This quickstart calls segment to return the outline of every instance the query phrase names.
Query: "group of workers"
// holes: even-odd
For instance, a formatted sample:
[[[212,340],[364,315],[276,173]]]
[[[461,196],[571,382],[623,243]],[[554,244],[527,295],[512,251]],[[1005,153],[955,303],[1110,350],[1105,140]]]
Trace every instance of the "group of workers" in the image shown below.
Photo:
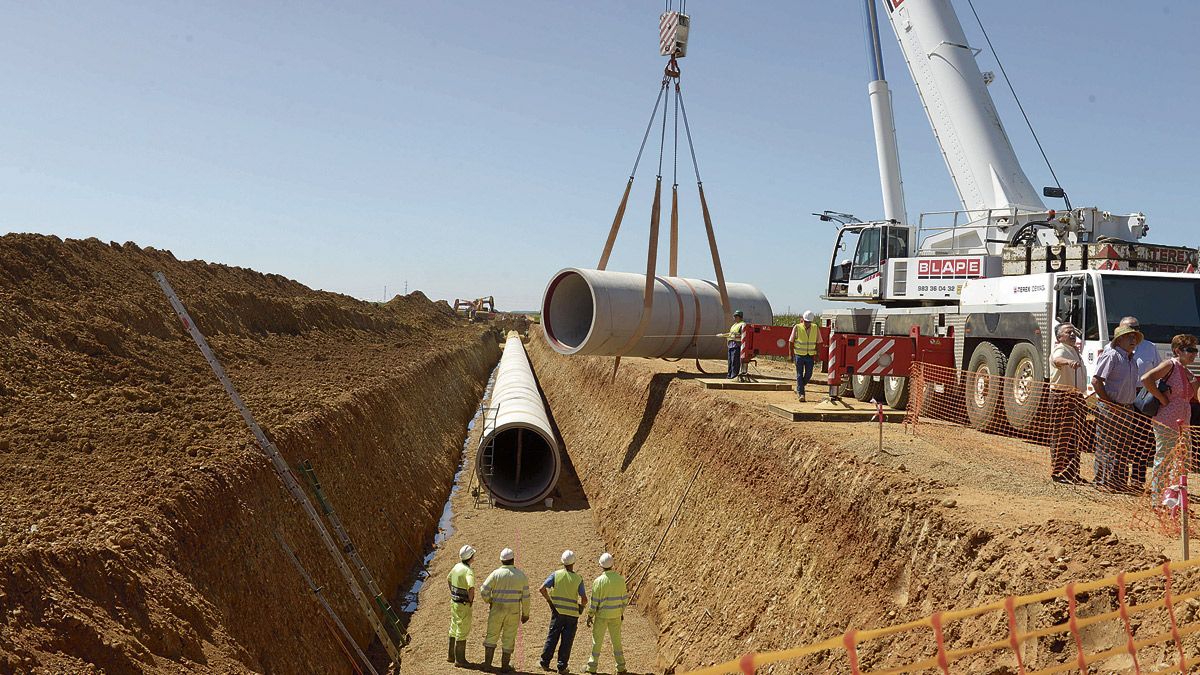
[[[1119,492],[1142,491],[1148,468],[1152,473],[1151,491],[1156,495],[1162,492],[1160,468],[1175,447],[1182,427],[1191,424],[1200,381],[1188,370],[1197,358],[1199,338],[1190,334],[1175,335],[1171,340],[1172,359],[1162,360],[1155,345],[1144,337],[1137,317],[1128,316],[1121,319],[1109,343],[1100,354],[1091,383],[1097,397],[1097,420],[1095,440],[1095,486],[1102,490]],[[1086,390],[1086,371],[1080,349],[1080,332],[1072,323],[1062,323],[1056,329],[1056,343],[1050,354],[1050,381],[1058,395],[1076,403],[1081,402]],[[1056,482],[1083,483],[1079,470],[1079,456],[1068,435],[1074,433],[1073,417],[1068,414],[1052,450],[1052,477]],[[1156,412],[1135,407],[1139,395],[1145,403],[1152,397],[1158,404]]]
[[[820,335],[820,329],[814,321],[815,315],[810,309],[802,314],[801,321],[793,326],[788,340],[789,358],[793,361],[796,371],[796,392],[801,403],[806,401],[805,390],[813,374]],[[728,379],[735,379],[744,374],[745,365],[741,361],[742,344],[746,324],[742,310],[736,310],[733,315],[735,319],[728,332],[722,335],[728,340]]]
[[[606,633],[610,638],[618,673],[626,673],[626,663],[622,650],[621,631],[628,595],[625,578],[613,569],[614,557],[605,551],[597,560],[602,572],[593,582],[590,603],[585,588],[582,576],[574,571],[576,557],[574,551],[566,550],[561,555],[562,567],[548,576],[538,590],[550,606],[551,622],[540,660],[541,669],[549,672],[557,646],[557,673],[566,673],[579,618],[587,610],[587,625],[592,628],[592,649],[586,668],[588,673],[596,673]],[[518,626],[528,621],[530,614],[529,584],[525,573],[515,566],[515,552],[506,547],[500,554],[501,566],[489,574],[480,588],[480,598],[490,605],[484,647],[484,669],[491,670],[496,646],[501,645],[502,657],[499,672],[513,672],[511,660],[514,651]],[[471,629],[473,604],[475,599],[475,577],[471,566],[477,552],[471,545],[465,545],[459,550],[460,561],[452,569],[447,578],[452,602],[447,661],[466,668],[466,641]]]

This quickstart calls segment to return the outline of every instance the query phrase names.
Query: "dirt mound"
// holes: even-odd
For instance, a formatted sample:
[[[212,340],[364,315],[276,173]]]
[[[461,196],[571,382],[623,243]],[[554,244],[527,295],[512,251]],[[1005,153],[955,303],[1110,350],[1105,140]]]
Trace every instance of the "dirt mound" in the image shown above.
[[[632,563],[634,580],[639,577],[697,467],[703,467],[637,598],[659,627],[662,667],[688,668],[737,657],[748,651],[794,647],[839,634],[850,627],[875,628],[924,617],[940,609],[971,606],[1163,562],[1161,553],[1115,535],[1119,512],[1109,513],[1108,526],[1077,520],[1075,503],[1064,501],[1058,517],[1022,516],[1022,494],[1013,492],[1003,504],[1013,515],[978,519],[975,509],[962,509],[944,493],[951,488],[972,489],[968,482],[950,486],[944,473],[919,474],[893,461],[876,461],[844,444],[857,425],[793,424],[767,415],[761,405],[707,390],[673,372],[655,372],[662,362],[624,360],[614,380],[611,359],[567,357],[554,354],[539,336],[530,341],[530,357],[606,541],[615,555]],[[886,667],[930,656],[928,633],[863,645],[860,654],[864,667]],[[1027,667],[1053,664],[1066,647],[1059,635],[1027,645]],[[950,637],[956,646],[994,641],[996,626],[966,625]],[[844,659],[772,666],[774,672],[845,672]],[[1028,628],[1045,626],[1063,618],[1040,607],[1018,618]],[[987,672],[993,665],[984,657],[964,663],[967,672]],[[1096,594],[1095,611],[1115,609],[1115,598]],[[1115,634],[1095,635],[1098,644],[1117,639]]]
[[[0,236],[0,672],[129,672],[195,670],[328,670],[345,664],[272,538],[275,527],[287,531],[319,581],[341,588],[341,581],[260,455],[241,419],[176,319],[151,272],[164,271],[263,426],[290,461],[311,457],[336,507],[385,590],[396,588],[435,521],[453,473],[463,424],[469,419],[498,349],[478,329],[456,319],[418,292],[378,305],[311,289],[280,276],[199,261],[180,262],[169,251],[33,235]],[[364,645],[370,630],[349,602],[335,595],[332,601]]]

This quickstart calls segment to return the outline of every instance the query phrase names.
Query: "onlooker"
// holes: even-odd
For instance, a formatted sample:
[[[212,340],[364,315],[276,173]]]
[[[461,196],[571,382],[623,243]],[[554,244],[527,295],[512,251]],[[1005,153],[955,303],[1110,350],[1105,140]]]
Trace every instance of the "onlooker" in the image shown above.
[[[806,401],[805,389],[811,379],[815,362],[815,357],[820,336],[820,331],[813,321],[815,315],[810,309],[803,313],[801,322],[794,325],[789,338],[789,350],[794,360],[796,371],[798,400],[802,402]]]
[[[1079,454],[1075,439],[1077,426],[1076,413],[1079,409],[1086,386],[1086,372],[1081,355],[1076,345],[1076,338],[1079,332],[1071,323],[1059,324],[1056,330],[1057,341],[1050,355],[1051,374],[1050,379],[1052,400],[1051,409],[1059,422],[1051,451],[1051,461],[1052,481],[1063,483],[1079,483],[1086,482],[1079,474]]]
[[[1138,488],[1144,485],[1147,468],[1155,453],[1155,443],[1150,420],[1140,415],[1134,418],[1132,436],[1130,442],[1130,453],[1132,481],[1132,487]],[[1159,365],[1161,358],[1155,344],[1149,340],[1144,339],[1136,347],[1133,356],[1138,367],[1139,385],[1137,389],[1141,389],[1141,379],[1153,368]],[[1121,318],[1119,325],[1135,329],[1140,331],[1140,322],[1134,315]]]
[[[1137,366],[1133,353],[1137,345],[1143,338],[1141,332],[1128,326],[1118,326],[1111,341],[1099,357],[1092,383],[1098,398],[1095,458],[1095,482],[1098,488],[1119,491],[1128,491],[1127,475],[1128,457],[1122,455],[1122,451],[1129,446],[1131,438],[1130,430],[1136,414],[1131,410],[1139,381]]]
[[[1176,446],[1181,426],[1190,423],[1191,411],[1190,401],[1197,393],[1197,382],[1187,368],[1196,361],[1198,349],[1197,337],[1190,334],[1180,334],[1173,337],[1171,345],[1174,357],[1152,368],[1141,377],[1142,386],[1160,402],[1160,408],[1154,419],[1153,428],[1155,439],[1155,450],[1151,487],[1154,498],[1152,503],[1156,504],[1164,486],[1167,468],[1163,466]],[[1165,379],[1167,388],[1164,392],[1158,385],[1159,379]]]
[[[1143,339],[1135,349],[1133,355],[1139,370],[1139,376],[1144,376],[1148,371],[1161,363],[1161,358],[1155,344],[1149,340],[1145,339],[1143,334]],[[1126,316],[1121,319],[1119,326],[1125,326],[1140,331],[1140,322],[1136,317]]]

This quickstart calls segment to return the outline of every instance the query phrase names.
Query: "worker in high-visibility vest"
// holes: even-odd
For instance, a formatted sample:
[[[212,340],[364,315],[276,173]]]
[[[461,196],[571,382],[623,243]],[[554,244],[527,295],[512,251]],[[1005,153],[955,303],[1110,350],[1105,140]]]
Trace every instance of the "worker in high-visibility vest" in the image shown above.
[[[481,588],[481,598],[490,605],[486,637],[484,642],[485,654],[485,666],[490,669],[498,641],[502,646],[502,664],[499,672],[512,672],[511,657],[515,647],[518,624],[527,622],[529,618],[529,587],[526,575],[515,567],[515,552],[506,547],[500,554],[501,565],[488,576]]]
[[[592,650],[587,665],[587,672],[596,674],[606,631],[611,638],[618,674],[626,673],[626,662],[622,651],[621,632],[624,611],[628,603],[628,595],[626,582],[622,575],[612,570],[614,560],[612,555],[606,552],[599,557],[599,563],[604,572],[593,582],[591,603],[588,607],[588,615],[587,624],[593,628]]]
[[[802,402],[806,401],[805,389],[812,376],[817,352],[817,346],[820,339],[820,329],[814,322],[814,313],[810,310],[804,312],[800,323],[795,324],[789,337],[790,352],[795,364],[798,400]]]
[[[740,309],[733,313],[734,318],[734,322],[727,333],[721,335],[728,340],[728,379],[734,379],[738,377],[740,370],[740,355],[743,330],[745,327],[746,323],[743,319],[743,313]]]
[[[550,670],[550,661],[557,644],[558,648],[557,669],[559,673],[567,673],[570,654],[577,628],[578,619],[587,603],[587,598],[582,577],[572,570],[576,557],[573,551],[565,550],[561,557],[563,568],[555,571],[545,581],[539,591],[549,604],[551,613],[551,620],[548,635],[541,655],[540,664],[543,670]]]
[[[460,548],[460,562],[453,567],[447,578],[452,602],[449,638],[448,662],[453,662],[459,667],[467,666],[466,655],[467,638],[471,628],[472,618],[472,605],[475,595],[475,580],[474,573],[470,565],[477,552],[469,543]]]

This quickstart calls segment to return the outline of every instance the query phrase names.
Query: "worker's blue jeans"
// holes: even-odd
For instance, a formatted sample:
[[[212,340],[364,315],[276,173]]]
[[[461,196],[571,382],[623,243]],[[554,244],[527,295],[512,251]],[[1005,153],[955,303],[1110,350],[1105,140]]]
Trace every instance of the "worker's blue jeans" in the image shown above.
[[[548,668],[557,642],[558,644],[558,655],[557,666],[558,670],[563,671],[567,669],[574,638],[577,630],[578,617],[570,617],[558,612],[554,612],[551,619],[549,630],[541,656],[540,665],[544,668]]]
[[[797,394],[802,397],[805,393],[805,389],[812,377],[815,362],[814,355],[795,355],[794,360],[796,370],[797,388]]]
[[[734,379],[739,375],[740,367],[740,356],[741,346],[739,342],[730,341],[728,349],[728,379]]]

